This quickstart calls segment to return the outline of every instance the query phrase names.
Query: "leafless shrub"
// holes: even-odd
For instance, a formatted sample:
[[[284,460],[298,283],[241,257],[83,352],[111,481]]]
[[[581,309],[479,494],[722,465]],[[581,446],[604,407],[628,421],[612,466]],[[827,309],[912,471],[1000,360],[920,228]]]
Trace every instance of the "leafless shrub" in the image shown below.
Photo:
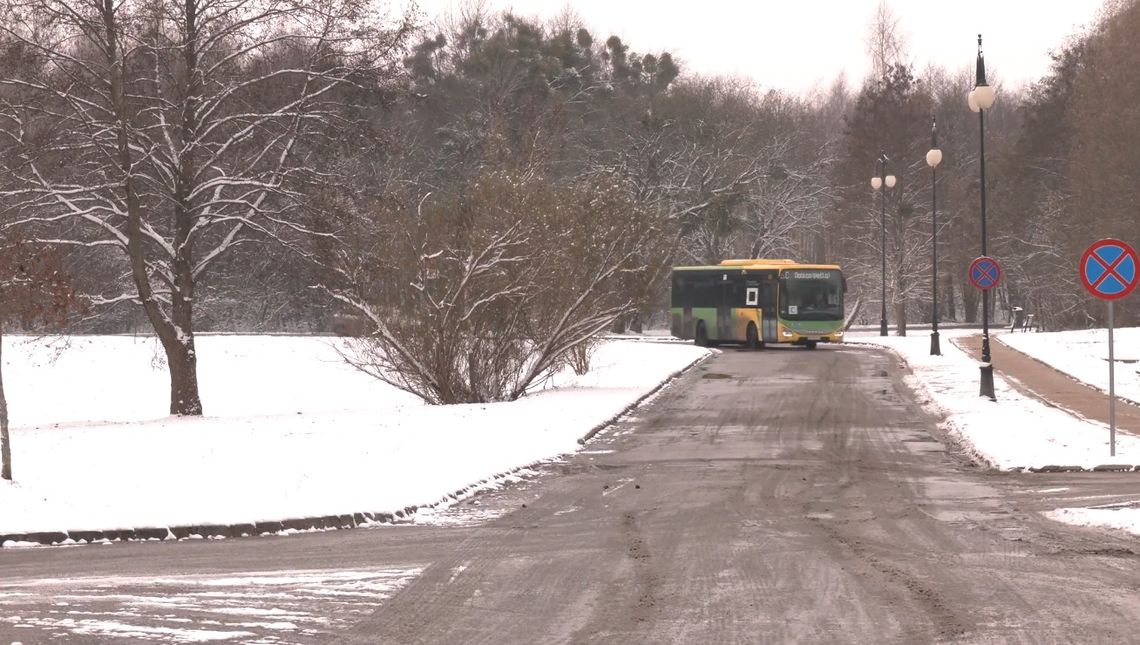
[[[362,223],[358,238],[369,240],[367,253],[342,257],[335,269],[343,284],[325,288],[368,320],[372,331],[368,336],[346,341],[344,357],[357,368],[433,404],[516,400],[550,373],[568,364],[585,369],[593,338],[633,305],[619,288],[623,277],[644,270],[636,258],[637,245],[650,230],[647,217],[615,187],[600,184],[556,186],[538,178],[508,173],[486,173],[456,196],[424,197],[416,205],[390,204]]]
[[[589,370],[593,356],[597,348],[597,342],[592,339],[573,347],[567,354],[567,365],[578,375],[586,374]]]

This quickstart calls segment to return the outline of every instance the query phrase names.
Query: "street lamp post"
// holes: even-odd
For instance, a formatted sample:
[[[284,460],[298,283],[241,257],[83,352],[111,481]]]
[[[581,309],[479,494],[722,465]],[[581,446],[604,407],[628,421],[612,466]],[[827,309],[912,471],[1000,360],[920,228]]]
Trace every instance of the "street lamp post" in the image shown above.
[[[984,113],[993,105],[995,98],[994,89],[986,82],[984,61],[982,49],[982,37],[979,33],[976,63],[976,83],[974,88],[968,95],[968,104],[971,110],[979,114],[980,142],[980,170],[981,240],[982,256],[987,256],[986,241],[986,186],[984,132]],[[983,332],[980,395],[995,400],[993,377],[993,366],[991,361],[988,324],[989,319],[988,290],[982,290],[983,320]]]
[[[886,301],[886,262],[885,247],[886,243],[885,228],[885,188],[894,188],[896,181],[895,176],[886,174],[886,164],[889,160],[885,153],[881,152],[877,160],[879,164],[879,174],[871,179],[872,188],[876,191],[881,191],[881,256],[882,260],[881,269],[881,309],[880,336],[888,336]]]
[[[926,154],[926,162],[932,170],[932,283],[931,314],[932,331],[930,346],[930,355],[941,355],[938,326],[937,257],[936,180],[936,169],[942,159],[942,151],[938,148],[936,129],[936,120],[932,116],[931,148]]]

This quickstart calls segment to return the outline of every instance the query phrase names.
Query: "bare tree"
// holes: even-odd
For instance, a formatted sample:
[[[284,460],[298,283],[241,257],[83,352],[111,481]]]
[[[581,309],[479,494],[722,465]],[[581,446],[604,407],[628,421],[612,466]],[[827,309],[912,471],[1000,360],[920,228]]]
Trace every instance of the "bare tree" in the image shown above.
[[[747,205],[741,217],[740,232],[742,248],[733,255],[754,258],[791,256],[808,258],[811,241],[804,241],[823,227],[823,214],[832,194],[827,175],[836,158],[832,151],[838,147],[829,141],[818,150],[808,151],[808,159],[802,161],[797,158],[793,136],[782,136],[763,148],[758,156],[768,162],[767,172],[758,178],[748,194]]]
[[[618,176],[630,195],[680,232],[678,254],[700,262],[717,261],[727,256],[736,239],[737,218],[757,180],[765,175],[773,159],[764,153],[766,128],[773,121],[766,112],[770,109],[752,86],[736,79],[719,78],[682,83],[657,100],[634,121],[618,121],[605,134],[609,144],[596,147],[589,171],[597,176]]]
[[[94,298],[95,304],[139,303],[164,348],[170,372],[170,413],[201,415],[194,336],[194,311],[199,283],[219,258],[256,240],[293,241],[315,233],[302,210],[308,185],[337,183],[332,170],[310,166],[313,149],[345,117],[353,92],[377,88],[407,33],[407,23],[388,24],[366,0],[326,0],[294,3],[271,0],[31,0],[9,5],[0,22],[0,36],[27,51],[39,63],[31,73],[0,75],[0,85],[9,97],[0,107],[0,130],[5,138],[2,200],[8,226],[29,226],[41,241],[91,252],[108,251],[126,261],[125,282]]]
[[[381,208],[384,215],[355,233],[370,242],[357,255],[342,255],[334,268],[341,280],[324,288],[367,320],[370,334],[349,343],[346,359],[359,369],[434,404],[515,400],[558,368],[574,361],[574,350],[590,342],[633,304],[617,289],[623,275],[643,271],[636,254],[649,229],[647,216],[615,187],[603,185],[559,187],[538,178],[505,173],[487,173],[454,197],[426,195],[413,205],[391,204]]]
[[[867,29],[866,50],[872,64],[871,79],[882,79],[893,66],[907,63],[906,58],[908,46],[906,37],[900,27],[900,19],[894,14],[886,0],[880,0],[875,9]]]

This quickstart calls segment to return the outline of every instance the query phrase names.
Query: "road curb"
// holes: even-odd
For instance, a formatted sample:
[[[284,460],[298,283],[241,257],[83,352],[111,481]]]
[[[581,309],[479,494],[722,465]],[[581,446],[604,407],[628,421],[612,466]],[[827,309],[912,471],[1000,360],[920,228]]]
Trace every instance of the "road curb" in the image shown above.
[[[1022,470],[1033,473],[1055,473],[1078,472],[1140,472],[1140,465],[1124,464],[1102,464],[1094,466],[1068,465],[1057,465],[1051,464],[1042,466],[1018,468],[1018,470]]]
[[[622,417],[638,407],[649,398],[653,396],[672,383],[679,377],[710,357],[715,352],[709,351],[678,370],[672,373],[663,381],[612,417],[590,429],[584,436],[578,439],[578,444],[583,445],[601,431],[617,422]]]
[[[0,534],[0,549],[35,544],[45,546],[82,545],[134,541],[175,541],[201,539],[219,539],[293,534],[299,532],[337,530],[407,522],[419,511],[452,504],[468,498],[484,488],[518,472],[540,466],[544,461],[535,461],[482,479],[451,493],[432,503],[408,506],[394,511],[362,512],[229,524],[208,524],[97,530],[66,530]]]

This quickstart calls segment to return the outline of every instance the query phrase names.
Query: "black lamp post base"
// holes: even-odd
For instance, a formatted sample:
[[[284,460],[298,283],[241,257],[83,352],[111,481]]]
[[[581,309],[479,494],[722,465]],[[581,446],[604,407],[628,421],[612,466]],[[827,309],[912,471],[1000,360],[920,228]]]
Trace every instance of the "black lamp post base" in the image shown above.
[[[880,328],[880,336],[888,336],[888,327],[886,319],[881,319]]]
[[[930,348],[930,355],[939,356],[941,355],[940,348],[940,340],[938,331],[933,331],[931,335]]]
[[[993,376],[993,365],[988,363],[980,365],[980,374],[981,378],[980,385],[980,396],[984,396],[995,402],[996,400]]]

